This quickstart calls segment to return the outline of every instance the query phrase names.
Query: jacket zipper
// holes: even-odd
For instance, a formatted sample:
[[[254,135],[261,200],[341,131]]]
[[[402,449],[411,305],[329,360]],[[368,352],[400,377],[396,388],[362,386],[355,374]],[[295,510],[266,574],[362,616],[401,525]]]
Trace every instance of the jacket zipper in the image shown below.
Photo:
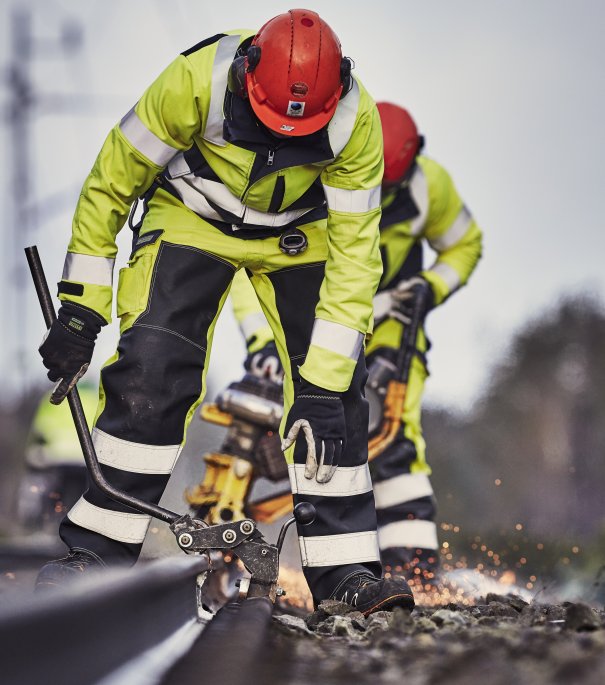
[[[250,178],[248,183],[245,189],[240,198],[240,202],[244,202],[250,189],[254,184],[258,178]],[[277,148],[268,149],[267,157],[266,166],[271,167],[274,162],[275,152]],[[258,171],[257,174],[258,177]]]

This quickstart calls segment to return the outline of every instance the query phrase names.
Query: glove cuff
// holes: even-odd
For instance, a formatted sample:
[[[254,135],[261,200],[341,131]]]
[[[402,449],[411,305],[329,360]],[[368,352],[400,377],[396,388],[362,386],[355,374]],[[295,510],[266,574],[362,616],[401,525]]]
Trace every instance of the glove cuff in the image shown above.
[[[304,397],[306,398],[329,399],[342,399],[343,393],[325,389],[310,382],[301,377],[299,386],[296,390],[296,398]]]
[[[59,309],[57,317],[60,323],[71,333],[90,342],[94,342],[103,325],[107,323],[101,316],[89,309],[66,301]]]

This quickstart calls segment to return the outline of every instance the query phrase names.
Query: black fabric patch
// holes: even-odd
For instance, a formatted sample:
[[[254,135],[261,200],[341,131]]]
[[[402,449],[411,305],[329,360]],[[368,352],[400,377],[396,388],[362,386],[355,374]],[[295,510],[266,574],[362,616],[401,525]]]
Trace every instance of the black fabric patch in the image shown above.
[[[315,310],[319,297],[320,288],[324,278],[325,264],[323,262],[287,267],[267,275],[275,291],[276,307],[284,333],[289,356],[292,362],[292,373],[294,378],[298,378],[298,366],[303,364],[308,349],[315,318]]]
[[[421,242],[415,242],[410,249],[401,266],[392,278],[388,282],[381,284],[378,290],[380,292],[386,289],[392,288],[401,281],[409,279],[421,272],[423,268],[423,246]],[[383,271],[386,272],[387,263],[386,262],[386,255],[387,251],[381,248],[381,254],[383,258]]]
[[[418,216],[420,212],[412,197],[409,185],[398,190],[392,203],[388,207],[383,208],[379,225],[380,229],[384,229],[394,224],[408,221]]]
[[[180,54],[184,56],[187,56],[200,50],[216,42],[228,34],[220,33],[203,40]]]
[[[58,284],[58,294],[63,294],[75,296],[82,296],[84,293],[84,285],[79,283],[73,283],[61,280]]]
[[[417,456],[416,448],[413,442],[404,436],[404,427],[402,424],[392,444],[382,453],[372,460],[369,464],[370,471],[373,483],[384,481],[406,473],[410,473],[411,464],[416,460]]]
[[[391,523],[396,523],[408,520],[417,520],[434,521],[436,514],[436,502],[434,497],[429,495],[395,505],[385,509],[378,509],[377,512],[378,527],[381,528]]]
[[[77,525],[66,516],[60,524],[59,533],[62,540],[70,549],[85,549],[97,554],[105,563],[113,565],[118,564],[131,565],[135,563],[142,549],[142,543],[135,544],[118,541]]]
[[[375,531],[377,522],[374,506],[374,496],[372,491],[366,493],[350,496],[329,497],[306,495],[294,495],[296,502],[303,501],[312,503],[316,510],[316,516],[313,523],[299,528],[299,534],[307,538],[320,536]]]
[[[134,325],[150,327],[171,333],[205,349],[207,332],[210,325],[215,317],[221,297],[230,284],[236,269],[223,259],[197,248],[163,242],[160,247],[155,264],[147,309],[139,317]]]
[[[277,175],[275,184],[269,208],[269,213],[278,213],[284,198],[285,190],[285,177]]]
[[[106,398],[106,405],[97,423],[99,429],[118,438],[150,445],[179,445],[183,439],[185,418],[190,407],[199,398],[202,388],[202,374],[205,363],[208,328],[215,317],[221,297],[231,282],[235,269],[225,261],[196,248],[162,243],[155,265],[147,310],[138,318],[134,325],[121,336],[118,347],[119,359],[103,369],[101,375]]]

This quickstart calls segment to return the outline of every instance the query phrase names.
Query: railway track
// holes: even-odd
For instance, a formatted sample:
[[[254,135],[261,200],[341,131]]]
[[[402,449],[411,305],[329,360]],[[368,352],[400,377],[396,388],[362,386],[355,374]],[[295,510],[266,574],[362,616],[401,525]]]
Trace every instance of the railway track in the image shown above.
[[[230,602],[224,591],[220,573],[207,573],[221,564],[222,557],[218,555],[211,561],[207,555],[172,557],[130,569],[105,571],[84,579],[68,589],[46,594],[23,593],[4,600],[0,609],[0,681],[5,685],[147,685],[153,683],[167,685],[205,682],[235,685],[246,681],[270,623],[273,605],[265,596]]]

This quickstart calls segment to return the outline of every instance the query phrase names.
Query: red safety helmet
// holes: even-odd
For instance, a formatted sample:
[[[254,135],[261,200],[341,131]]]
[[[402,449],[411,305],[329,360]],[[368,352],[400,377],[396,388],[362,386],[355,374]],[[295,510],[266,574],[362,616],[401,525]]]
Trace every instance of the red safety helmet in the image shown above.
[[[406,109],[394,104],[386,102],[378,102],[377,106],[381,120],[384,144],[384,168],[383,183],[387,185],[395,184],[403,178],[412,165],[421,145],[421,139],[414,121]]]
[[[334,113],[343,89],[343,60],[340,43],[334,32],[314,11],[295,9],[279,15],[266,23],[253,38],[252,46],[257,46],[260,54],[254,52],[254,60],[247,59],[246,88],[253,110],[262,123],[273,131],[290,136],[302,136],[316,132],[328,123]]]

